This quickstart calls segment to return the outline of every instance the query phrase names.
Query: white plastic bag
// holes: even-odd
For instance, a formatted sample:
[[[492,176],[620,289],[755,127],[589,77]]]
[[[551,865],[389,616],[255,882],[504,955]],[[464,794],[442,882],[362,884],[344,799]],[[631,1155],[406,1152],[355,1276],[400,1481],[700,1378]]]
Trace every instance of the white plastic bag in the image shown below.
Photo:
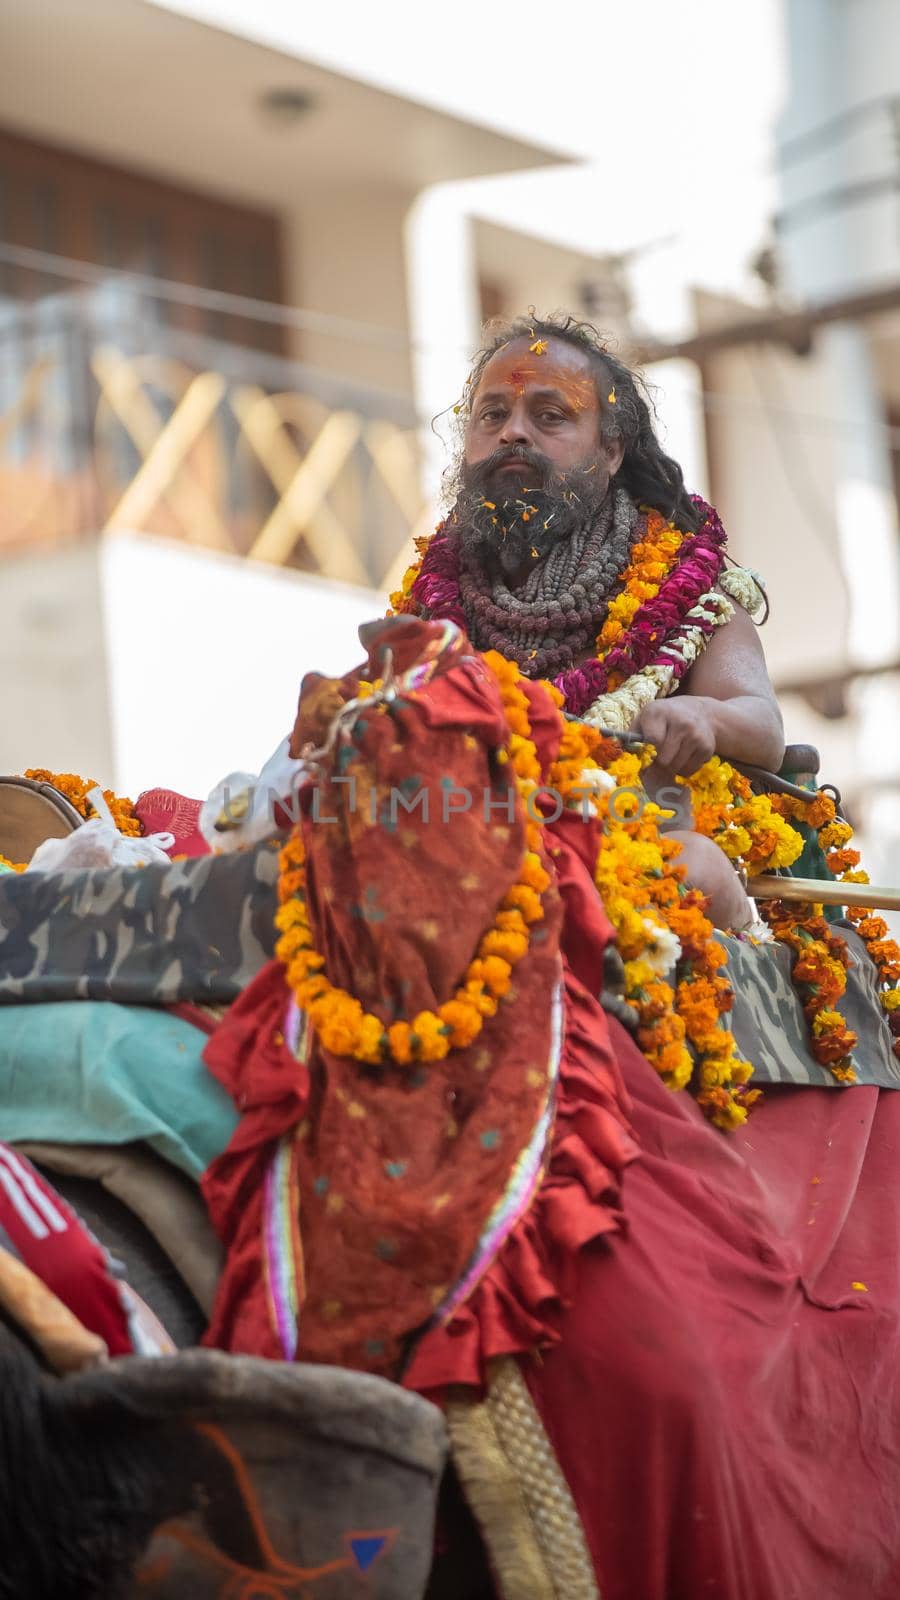
[[[278,831],[274,812],[279,802],[286,802],[289,814],[293,815],[296,809],[294,797],[307,772],[306,763],[289,755],[289,740],[286,736],[257,775],[241,772],[231,773],[215,786],[201,808],[198,821],[199,830],[213,853],[229,853],[256,843]]]
[[[63,838],[46,840],[37,848],[28,865],[27,871],[56,872],[92,868],[107,868],[115,866],[141,867],[153,862],[168,862],[167,850],[174,844],[174,834],[162,833],[136,838],[127,837],[119,832],[100,788],[89,791],[87,797],[98,814]]]

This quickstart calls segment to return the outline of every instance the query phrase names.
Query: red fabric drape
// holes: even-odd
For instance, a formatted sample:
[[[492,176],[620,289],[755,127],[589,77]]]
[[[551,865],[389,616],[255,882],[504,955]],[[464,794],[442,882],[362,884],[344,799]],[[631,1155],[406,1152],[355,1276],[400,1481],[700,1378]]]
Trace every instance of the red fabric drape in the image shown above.
[[[894,1600],[900,1592],[900,1278],[900,1094],[866,1087],[841,1090],[772,1087],[742,1132],[726,1139],[702,1119],[689,1095],[668,1093],[615,1021],[610,1030],[631,1099],[633,1126],[642,1151],[623,1179],[626,1231],[589,1246],[574,1259],[571,1301],[557,1324],[558,1342],[539,1359],[523,1358],[523,1370],[582,1516],[604,1600]],[[418,1370],[428,1375],[428,1339],[418,1352]]]

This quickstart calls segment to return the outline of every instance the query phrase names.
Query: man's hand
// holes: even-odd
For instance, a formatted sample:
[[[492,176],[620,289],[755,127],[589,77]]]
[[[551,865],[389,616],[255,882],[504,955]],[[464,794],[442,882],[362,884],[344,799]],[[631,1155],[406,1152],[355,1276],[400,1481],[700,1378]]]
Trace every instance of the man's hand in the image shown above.
[[[650,772],[669,775],[690,776],[716,753],[716,727],[712,707],[704,697],[686,696],[650,703],[642,713],[632,729],[656,748],[657,755]]]

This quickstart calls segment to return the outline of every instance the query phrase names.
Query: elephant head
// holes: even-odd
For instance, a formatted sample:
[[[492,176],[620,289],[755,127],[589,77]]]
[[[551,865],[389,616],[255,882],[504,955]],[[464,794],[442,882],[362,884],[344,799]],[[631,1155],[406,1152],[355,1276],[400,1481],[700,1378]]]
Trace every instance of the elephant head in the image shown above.
[[[17,1334],[0,1326],[0,1597],[8,1600],[128,1600],[132,1597],[240,1600],[308,1596],[331,1600],[366,1594],[372,1600],[419,1600],[431,1565],[435,1499],[446,1452],[443,1418],[430,1404],[380,1379],[330,1368],[283,1364],[198,1350],[158,1359],[125,1358],[63,1380],[46,1374]]]

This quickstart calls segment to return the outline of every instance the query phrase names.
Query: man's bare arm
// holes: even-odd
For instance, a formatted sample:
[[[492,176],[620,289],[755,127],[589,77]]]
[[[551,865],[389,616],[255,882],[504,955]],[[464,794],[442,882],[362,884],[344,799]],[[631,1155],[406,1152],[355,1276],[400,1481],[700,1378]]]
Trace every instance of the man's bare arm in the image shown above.
[[[714,634],[705,651],[686,678],[681,695],[649,705],[638,719],[637,730],[657,747],[657,768],[660,772],[689,775],[714,753],[777,771],[784,756],[783,724],[756,629],[746,612],[736,606],[734,617]]]

